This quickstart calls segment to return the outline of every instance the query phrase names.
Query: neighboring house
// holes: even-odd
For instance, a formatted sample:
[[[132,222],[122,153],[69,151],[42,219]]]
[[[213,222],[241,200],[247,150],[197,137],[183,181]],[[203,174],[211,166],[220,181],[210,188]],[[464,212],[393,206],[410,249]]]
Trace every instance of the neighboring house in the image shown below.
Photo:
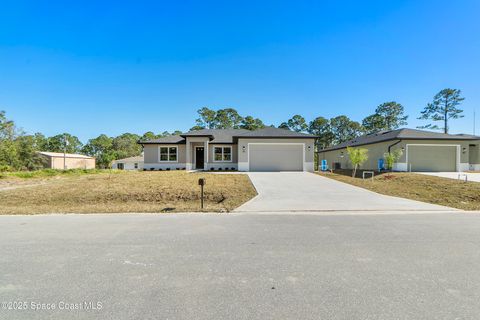
[[[95,159],[96,158],[79,154],[75,154],[51,152],[37,152],[44,160],[44,168],[57,169],[95,169]]]
[[[139,156],[131,157],[128,158],[120,159],[113,161],[112,165],[112,169],[127,170],[141,170],[143,169],[144,159],[143,155]]]
[[[294,132],[289,130],[268,127],[263,129],[252,131],[241,129],[206,129],[193,131],[183,134],[146,141],[140,141],[144,149],[144,170],[228,170],[251,171],[314,171],[314,144],[315,136],[307,134]]]
[[[390,131],[385,131],[374,134],[365,135],[344,143],[318,151],[319,160],[326,159],[330,168],[340,167],[349,169],[353,167],[348,159],[346,147],[359,147],[368,149],[368,161],[361,166],[362,169],[378,170],[378,160],[384,158],[384,154],[395,149],[401,149],[403,154],[395,165],[393,170],[400,171],[447,172],[455,172],[473,170],[480,170],[480,137],[466,134],[448,134],[412,129],[399,129]]]

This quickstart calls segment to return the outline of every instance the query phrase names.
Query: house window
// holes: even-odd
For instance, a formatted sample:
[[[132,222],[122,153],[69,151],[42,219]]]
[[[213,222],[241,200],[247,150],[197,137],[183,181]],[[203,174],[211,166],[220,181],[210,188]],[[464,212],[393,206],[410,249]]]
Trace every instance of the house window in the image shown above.
[[[177,160],[177,147],[160,147],[160,162],[176,162]]]
[[[232,160],[232,148],[229,146],[225,146],[227,147],[214,147],[214,161],[219,162],[231,162]]]
[[[177,147],[170,147],[169,150],[169,161],[177,161]]]
[[[117,169],[120,170],[124,170],[124,163],[117,163]]]
[[[138,169],[138,163],[134,163],[134,168],[137,169]]]

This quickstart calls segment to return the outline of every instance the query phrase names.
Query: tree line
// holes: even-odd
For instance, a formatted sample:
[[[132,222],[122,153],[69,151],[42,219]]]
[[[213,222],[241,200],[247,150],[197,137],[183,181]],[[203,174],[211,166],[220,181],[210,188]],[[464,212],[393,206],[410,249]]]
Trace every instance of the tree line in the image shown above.
[[[69,133],[64,133],[48,137],[41,133],[27,134],[16,126],[14,121],[7,119],[5,111],[0,111],[0,171],[19,170],[35,170],[43,167],[44,163],[44,159],[37,154],[38,151],[75,153],[79,153],[95,157],[98,168],[109,168],[113,160],[140,155],[142,151],[142,147],[138,143],[139,140],[149,140],[174,134],[179,134],[179,131],[171,133],[166,131],[159,134],[148,132],[141,136],[133,133],[125,133],[115,137],[111,137],[105,134],[102,134],[95,138],[91,139],[84,145],[79,138]]]
[[[150,131],[140,135],[133,133],[125,133],[115,137],[102,134],[95,138],[89,139],[85,145],[75,136],[69,133],[65,133],[47,137],[41,133],[27,134],[16,126],[13,120],[8,119],[4,111],[0,111],[0,170],[34,170],[42,167],[42,159],[38,156],[37,151],[80,153],[96,157],[97,167],[102,168],[108,168],[113,160],[140,155],[143,150],[138,141],[150,140],[171,135],[177,135],[182,131],[155,133]],[[280,123],[277,127],[295,131],[309,133],[318,136],[317,143],[317,148],[324,148],[350,140],[364,134],[371,134],[386,130],[393,130],[408,124],[403,105],[394,101],[390,101],[381,104],[369,115],[360,122],[354,121],[345,115],[341,115],[328,119],[320,116],[308,121],[301,115],[296,115],[284,122]],[[418,119],[432,122],[420,127],[425,129],[438,130],[448,133],[450,120],[463,117],[463,110],[457,108],[464,99],[459,89],[442,89],[421,112]],[[237,129],[256,130],[267,126],[261,119],[250,116],[243,117],[234,108],[227,108],[215,110],[206,107],[197,110],[198,114],[195,124],[190,130],[209,129]]]
[[[405,113],[404,106],[394,101],[379,104],[372,114],[366,117],[360,122],[352,120],[347,115],[341,115],[328,119],[320,116],[308,121],[302,116],[297,114],[281,124],[277,127],[295,131],[309,133],[318,136],[318,146],[323,148],[341,143],[355,138],[362,135],[397,129],[408,124],[408,117]],[[463,111],[457,107],[464,100],[459,89],[446,89],[442,90],[434,96],[432,103],[428,103],[417,119],[433,121],[419,128],[442,131],[448,133],[450,120],[463,117]],[[230,108],[215,110],[205,107],[198,110],[199,117],[196,121],[196,125],[190,130],[207,129],[224,129],[229,128],[255,130],[266,126],[262,120],[249,116],[243,117],[234,109]],[[441,125],[436,125],[435,122],[441,122]]]

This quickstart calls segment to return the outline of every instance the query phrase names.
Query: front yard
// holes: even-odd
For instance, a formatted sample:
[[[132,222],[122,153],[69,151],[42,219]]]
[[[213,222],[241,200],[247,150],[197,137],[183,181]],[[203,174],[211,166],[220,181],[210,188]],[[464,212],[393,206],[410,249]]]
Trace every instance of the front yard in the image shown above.
[[[177,212],[200,211],[200,188],[197,180],[204,177],[207,181],[205,188],[205,211],[212,211],[219,212],[232,210],[255,196],[256,192],[247,175],[231,174],[187,173],[185,171],[155,172],[96,171],[91,173],[55,175],[41,175],[37,177],[10,175],[0,176],[0,214],[73,213],[151,212]]]
[[[351,170],[338,170],[333,173],[318,173],[323,176],[370,190],[382,194],[410,199],[440,205],[466,210],[480,210],[480,183],[476,182],[465,182],[451,179],[412,173],[385,173],[375,176],[373,181],[370,179],[355,178],[351,177]],[[357,176],[361,177],[362,173],[358,171]]]

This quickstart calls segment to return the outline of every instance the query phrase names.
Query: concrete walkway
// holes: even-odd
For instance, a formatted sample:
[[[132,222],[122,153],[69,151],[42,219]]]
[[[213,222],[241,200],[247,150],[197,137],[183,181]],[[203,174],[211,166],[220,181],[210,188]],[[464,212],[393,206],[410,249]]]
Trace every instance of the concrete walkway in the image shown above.
[[[458,172],[416,172],[420,174],[421,174],[434,176],[453,179],[457,180],[460,174],[460,179],[464,181],[465,179],[465,174],[467,177],[467,181],[478,182],[480,182],[480,173],[476,173]]]
[[[451,211],[456,209],[410,200],[383,195],[314,174],[305,172],[279,172],[274,173],[249,173],[250,178],[258,192],[258,196],[236,209],[235,212],[310,211]]]

